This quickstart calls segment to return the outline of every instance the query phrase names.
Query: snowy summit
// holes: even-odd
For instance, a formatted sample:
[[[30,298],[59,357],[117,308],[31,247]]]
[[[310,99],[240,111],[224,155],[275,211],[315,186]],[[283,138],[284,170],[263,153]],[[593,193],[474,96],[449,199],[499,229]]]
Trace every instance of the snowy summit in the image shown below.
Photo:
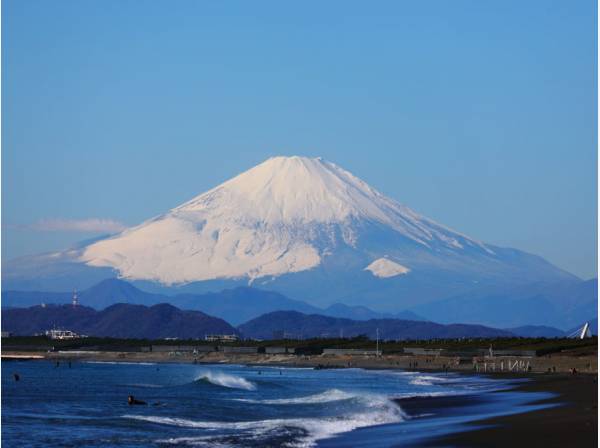
[[[453,231],[422,216],[380,193],[344,169],[322,158],[290,157],[274,157],[177,207],[162,215],[87,247],[81,255],[81,260],[90,266],[115,268],[123,278],[156,281],[165,284],[175,284],[214,279],[239,278],[253,279],[308,270],[316,267],[342,247],[359,250],[366,241],[365,232],[374,228],[397,234],[412,245],[428,251],[460,251],[467,247],[493,254],[491,250],[481,243]],[[390,260],[379,261],[385,272],[390,271]],[[405,274],[409,268],[399,264],[406,272],[392,271]],[[371,269],[376,276],[380,270]],[[380,256],[371,257],[370,263]]]

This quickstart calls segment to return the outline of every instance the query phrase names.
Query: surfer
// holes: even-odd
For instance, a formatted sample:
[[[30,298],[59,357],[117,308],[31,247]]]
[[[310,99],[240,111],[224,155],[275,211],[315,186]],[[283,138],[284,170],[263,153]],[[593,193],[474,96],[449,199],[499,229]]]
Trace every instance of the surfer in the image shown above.
[[[15,372],[16,373],[13,373],[14,380],[17,382],[20,380],[20,376],[19,374]]]
[[[131,405],[147,405],[147,403],[143,401],[135,399],[136,398],[132,395],[129,395],[128,398],[128,404]]]

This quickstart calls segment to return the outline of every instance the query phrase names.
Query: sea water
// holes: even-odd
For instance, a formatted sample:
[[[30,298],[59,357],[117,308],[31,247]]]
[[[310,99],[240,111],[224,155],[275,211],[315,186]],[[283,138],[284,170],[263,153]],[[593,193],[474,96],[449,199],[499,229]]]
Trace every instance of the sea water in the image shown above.
[[[252,447],[369,446],[378,447],[405,446],[426,437],[465,429],[464,423],[482,417],[523,411],[534,408],[526,403],[543,397],[511,391],[512,383],[484,377],[389,370],[285,368],[232,365],[152,364],[81,362],[55,364],[43,361],[2,362],[2,440],[5,446],[52,447],[128,447],[159,446]],[[455,410],[432,410],[422,415],[411,415],[402,408],[402,401],[414,397],[455,396],[464,397],[464,404]],[[148,405],[127,405],[127,395],[133,395]],[[13,379],[14,372],[20,374],[20,382]],[[487,400],[474,400],[470,397],[483,397]],[[491,394],[499,389],[507,392]]]

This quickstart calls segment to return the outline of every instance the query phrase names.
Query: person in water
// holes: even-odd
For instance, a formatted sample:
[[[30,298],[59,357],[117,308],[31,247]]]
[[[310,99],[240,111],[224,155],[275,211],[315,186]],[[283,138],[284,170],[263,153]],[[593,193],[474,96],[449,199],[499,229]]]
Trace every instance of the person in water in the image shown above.
[[[132,395],[129,395],[128,398],[128,404],[131,405],[147,405],[147,403],[143,401],[135,399],[136,398]]]
[[[20,376],[19,374],[15,372],[16,373],[13,373],[14,380],[17,382],[20,380]]]

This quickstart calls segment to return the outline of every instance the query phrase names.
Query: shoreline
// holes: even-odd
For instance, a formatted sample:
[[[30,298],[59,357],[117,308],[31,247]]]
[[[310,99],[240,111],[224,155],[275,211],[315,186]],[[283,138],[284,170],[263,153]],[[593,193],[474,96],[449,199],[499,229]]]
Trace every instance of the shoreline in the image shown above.
[[[501,374],[501,371],[510,376],[549,373],[569,373],[574,368],[580,373],[588,373],[597,374],[598,355],[575,356],[560,354],[532,357],[500,356],[493,358],[478,358],[476,365],[471,362],[457,362],[456,357],[444,356],[385,354],[379,357],[358,355],[310,355],[210,352],[206,353],[176,352],[150,352],[77,350],[49,351],[3,350],[1,354],[2,361],[21,360],[50,360],[133,362],[219,364],[275,365],[301,367],[346,368],[351,367],[366,368],[416,370],[423,371],[443,371],[473,374]],[[514,368],[509,372],[510,365]]]
[[[429,447],[452,446],[461,447],[530,446],[595,446],[598,437],[597,382],[597,358],[587,357],[576,360],[566,356],[567,363],[561,363],[558,356],[551,361],[562,366],[591,364],[594,368],[574,375],[563,372],[551,373],[545,372],[475,372],[472,368],[451,368],[447,371],[455,374],[474,375],[514,382],[510,389],[479,395],[429,397],[395,400],[405,412],[412,416],[434,413],[439,417],[452,409],[457,413],[480,400],[485,401],[483,395],[493,399],[491,394],[511,392],[532,393],[532,399],[517,413],[488,418],[475,416],[467,422],[454,425],[450,433],[434,435],[426,439],[415,440],[410,446]],[[68,352],[2,352],[2,360],[18,362],[31,361],[80,361],[138,363],[231,364],[259,366],[343,368],[386,369],[442,373],[446,371],[437,363],[425,362],[421,357],[415,367],[414,357],[383,357],[379,359],[362,357],[325,357],[321,356],[305,357],[273,355],[197,356],[168,356],[164,354],[72,351]],[[541,392],[551,395],[539,399]],[[531,381],[520,382],[523,378]],[[536,405],[544,405],[541,409]]]
[[[533,374],[517,376],[502,374],[487,374],[490,378],[505,379],[527,379],[532,380],[516,384],[512,389],[492,393],[518,392],[534,394],[541,393],[550,393],[549,397],[534,399],[526,404],[534,409],[512,414],[476,419],[460,425],[457,430],[447,434],[432,437],[415,444],[420,447],[438,447],[442,446],[463,447],[530,446],[557,447],[580,446],[596,446],[598,438],[597,375],[585,374],[570,375],[560,374]],[[535,408],[540,405],[544,407]]]

